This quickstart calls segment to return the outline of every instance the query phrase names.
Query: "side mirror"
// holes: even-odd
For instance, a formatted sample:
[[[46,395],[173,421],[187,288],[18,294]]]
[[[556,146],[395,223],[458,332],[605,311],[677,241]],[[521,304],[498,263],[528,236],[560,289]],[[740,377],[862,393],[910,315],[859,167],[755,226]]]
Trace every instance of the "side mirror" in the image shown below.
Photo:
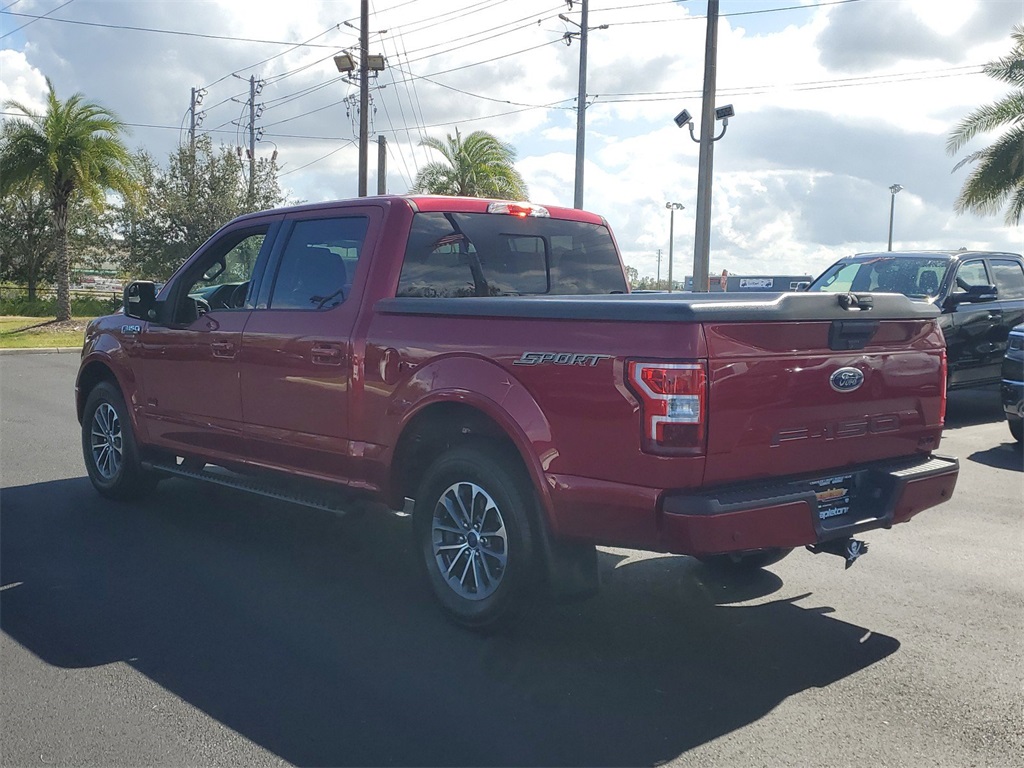
[[[144,320],[156,320],[156,284],[151,281],[134,281],[125,288],[123,298],[123,310],[126,317]]]
[[[996,301],[998,298],[998,288],[994,285],[970,285],[964,292],[951,294],[946,303],[951,306],[956,306],[963,303],[982,303]]]

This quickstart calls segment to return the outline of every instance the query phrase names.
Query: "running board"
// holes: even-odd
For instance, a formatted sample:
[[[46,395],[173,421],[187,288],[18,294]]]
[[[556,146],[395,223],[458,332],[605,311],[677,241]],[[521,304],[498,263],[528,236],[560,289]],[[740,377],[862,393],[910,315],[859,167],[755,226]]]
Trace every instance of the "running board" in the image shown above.
[[[161,463],[143,462],[143,468],[164,474],[204,482],[306,507],[343,515],[353,512],[360,512],[373,505],[357,498],[332,498],[332,494],[317,494],[291,488],[285,483],[276,483],[272,480],[260,480],[230,472],[219,467],[198,469],[190,469],[180,464],[173,465]]]

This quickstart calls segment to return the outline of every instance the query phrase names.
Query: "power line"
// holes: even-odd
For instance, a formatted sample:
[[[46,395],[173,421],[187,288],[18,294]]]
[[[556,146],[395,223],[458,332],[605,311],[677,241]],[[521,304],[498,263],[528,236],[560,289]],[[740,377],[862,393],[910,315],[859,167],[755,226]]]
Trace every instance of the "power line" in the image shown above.
[[[289,175],[304,169],[327,158],[348,147],[356,143],[354,140],[350,140],[324,155],[297,168],[278,174],[278,178]]]
[[[34,19],[60,23],[125,31],[135,31],[215,40],[289,46],[301,46],[313,48],[337,48],[335,46],[316,44],[297,44],[293,42],[238,37],[143,27],[57,18],[50,18],[45,15],[38,15],[6,11],[0,11],[0,14]]]
[[[1,35],[0,40],[14,34],[42,19],[47,18],[51,14],[70,4],[73,0],[66,0],[66,2],[42,15],[34,18],[25,24]],[[9,15],[20,15],[8,12],[12,6],[21,0],[16,0],[3,10],[3,13],[9,13]]]

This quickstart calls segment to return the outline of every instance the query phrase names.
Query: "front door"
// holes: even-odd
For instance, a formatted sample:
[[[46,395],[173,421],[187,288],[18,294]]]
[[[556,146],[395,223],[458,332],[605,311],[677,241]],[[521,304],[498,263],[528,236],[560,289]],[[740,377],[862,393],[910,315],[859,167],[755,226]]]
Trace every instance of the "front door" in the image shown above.
[[[256,277],[270,249],[269,225],[231,230],[203,249],[169,288],[162,316],[166,323],[146,323],[135,347],[141,364],[144,418],[150,441],[177,452],[202,455],[212,460],[244,458],[238,360],[244,329],[251,313]]]

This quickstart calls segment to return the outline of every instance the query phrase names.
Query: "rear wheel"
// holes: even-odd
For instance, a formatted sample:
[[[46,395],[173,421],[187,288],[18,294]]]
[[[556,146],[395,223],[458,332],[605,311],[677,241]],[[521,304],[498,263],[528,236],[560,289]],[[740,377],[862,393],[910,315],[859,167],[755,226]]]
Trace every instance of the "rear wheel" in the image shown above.
[[[519,617],[529,605],[535,593],[536,573],[532,526],[534,492],[514,453],[497,449],[485,443],[473,443],[448,450],[428,469],[417,494],[413,519],[420,562],[436,599],[449,617],[458,624],[479,631],[491,631]]]
[[[117,387],[108,382],[101,382],[90,392],[84,409],[82,423],[82,444],[84,460],[91,482],[100,494],[109,498],[120,499],[138,498],[153,490],[157,483],[157,475],[142,468],[130,418],[122,396]]]
[[[792,552],[793,548],[770,548],[759,550],[698,557],[697,559],[706,565],[717,570],[735,573],[752,572],[774,564],[780,561]]]
[[[1020,444],[1024,439],[1024,420],[1019,418],[1015,419],[1009,419],[1008,424],[1010,432],[1014,439]]]

